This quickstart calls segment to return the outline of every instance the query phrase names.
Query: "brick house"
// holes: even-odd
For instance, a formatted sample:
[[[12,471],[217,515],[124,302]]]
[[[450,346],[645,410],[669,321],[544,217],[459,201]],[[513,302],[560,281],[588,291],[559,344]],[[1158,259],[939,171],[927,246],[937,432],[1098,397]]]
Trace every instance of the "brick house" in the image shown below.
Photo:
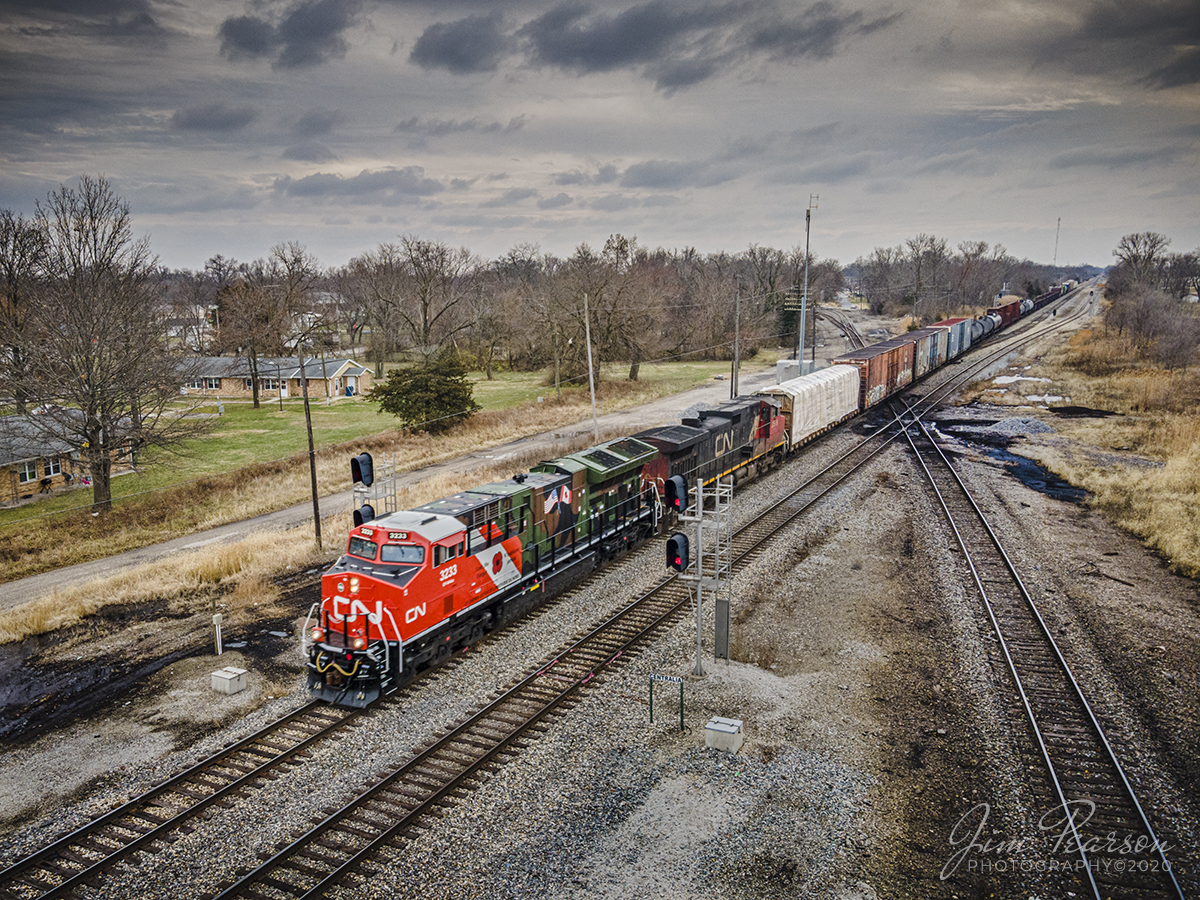
[[[372,382],[372,371],[349,358],[310,358],[305,361],[304,375],[308,381],[309,396],[316,398],[357,396],[370,389]],[[231,398],[252,397],[253,390],[248,361],[243,357],[207,357],[199,359],[195,379],[182,387],[182,392],[189,395],[199,394]],[[258,364],[260,396],[276,397],[282,389],[284,398],[302,396],[301,374],[296,357],[259,358]]]
[[[10,504],[76,481],[80,473],[86,472],[86,467],[79,462],[77,453],[65,443],[45,436],[21,415],[0,416],[0,503]]]

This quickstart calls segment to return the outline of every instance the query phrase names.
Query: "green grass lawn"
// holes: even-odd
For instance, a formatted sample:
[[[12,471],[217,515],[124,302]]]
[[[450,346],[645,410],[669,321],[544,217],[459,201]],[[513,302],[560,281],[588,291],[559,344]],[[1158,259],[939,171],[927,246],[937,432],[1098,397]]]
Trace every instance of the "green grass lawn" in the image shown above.
[[[257,464],[291,457],[308,451],[302,399],[289,398],[280,405],[278,399],[263,400],[258,410],[247,400],[223,400],[223,414],[214,420],[212,432],[190,441],[182,453],[148,452],[142,456],[140,473],[119,475],[113,479],[113,499],[132,496]],[[379,412],[377,404],[362,399],[338,400],[327,407],[324,398],[310,400],[315,445],[318,449],[393,430],[397,420]],[[545,383],[547,373],[543,372],[496,372],[489,382],[482,372],[470,374],[476,401],[486,409],[502,410],[554,397],[554,385]],[[638,383],[648,395],[660,396],[683,391],[721,375],[729,376],[729,362],[648,363],[641,366]],[[0,512],[0,524],[89,505],[91,490],[79,488]],[[613,384],[622,383],[610,404],[601,399],[602,408],[640,401],[637,391],[628,391],[628,364],[604,365],[601,377]],[[564,386],[564,395],[587,398],[587,383]],[[202,414],[216,415],[217,400],[197,411]],[[752,364],[760,367],[774,360],[762,353]]]

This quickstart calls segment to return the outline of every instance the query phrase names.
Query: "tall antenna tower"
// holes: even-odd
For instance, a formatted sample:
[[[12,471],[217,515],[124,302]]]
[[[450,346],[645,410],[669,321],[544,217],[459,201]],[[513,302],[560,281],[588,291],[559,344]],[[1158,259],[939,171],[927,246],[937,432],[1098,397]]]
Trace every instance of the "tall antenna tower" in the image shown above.
[[[1056,232],[1056,236],[1053,260],[1052,266],[1057,267],[1057,252],[1059,240],[1059,233],[1061,226],[1061,217],[1057,218]]]

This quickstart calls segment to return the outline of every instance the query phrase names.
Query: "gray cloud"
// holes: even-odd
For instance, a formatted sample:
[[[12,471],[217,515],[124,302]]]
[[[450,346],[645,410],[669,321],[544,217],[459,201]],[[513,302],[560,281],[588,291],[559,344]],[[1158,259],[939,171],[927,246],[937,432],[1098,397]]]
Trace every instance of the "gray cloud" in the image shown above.
[[[537,203],[538,209],[549,210],[562,208],[570,205],[573,201],[571,197],[564,192],[560,192],[552,197],[542,199]]]
[[[971,149],[962,152],[938,154],[931,157],[913,169],[914,173],[924,175],[928,174],[939,175],[954,173],[968,173],[978,175],[994,175],[995,167],[994,161],[983,156],[978,149]]]
[[[832,56],[846,40],[855,35],[872,33],[892,25],[901,18],[902,12],[869,20],[859,11],[843,13],[829,0],[820,0],[797,16],[789,17],[781,16],[769,18],[756,23],[747,30],[746,43],[751,50],[767,52],[774,59],[796,59],[806,57],[827,58]]]
[[[271,55],[277,46],[276,27],[264,20],[250,15],[225,19],[218,32],[221,39],[221,53],[231,59],[256,58]]]
[[[825,183],[840,183],[860,178],[868,174],[872,168],[870,153],[862,153],[846,157],[839,156],[798,170],[790,171],[779,180],[783,183],[798,184]]]
[[[592,209],[608,212],[618,212],[641,205],[639,197],[623,194],[609,194],[592,201],[589,205]]]
[[[340,125],[346,118],[340,110],[317,108],[308,111],[295,122],[292,128],[293,134],[306,137],[329,134],[335,126]]]
[[[402,200],[430,196],[446,190],[439,181],[425,177],[421,166],[409,166],[402,168],[388,168],[380,170],[364,170],[355,176],[347,177],[335,174],[319,173],[298,179],[287,176],[277,179],[274,184],[275,191],[286,196],[316,199],[332,197],[353,198],[361,202],[395,203]]]
[[[511,41],[501,31],[502,21],[500,15],[492,14],[485,16],[473,16],[449,23],[431,25],[417,40],[410,55],[411,61],[426,69],[444,68],[455,74],[495,71],[508,50]]]
[[[1200,48],[1192,47],[1184,51],[1177,53],[1176,58],[1166,65],[1152,72],[1145,78],[1145,82],[1155,87],[1165,89],[1200,84]],[[1199,9],[1196,15],[1200,15]]]
[[[1120,148],[1099,146],[1078,148],[1058,154],[1049,160],[1050,167],[1057,169],[1080,167],[1095,167],[1116,170],[1131,168],[1138,169],[1152,163],[1172,162],[1180,156],[1178,148],[1169,146],[1150,148]]]
[[[711,187],[731,180],[738,176],[731,167],[717,165],[707,160],[670,161],[664,160],[649,160],[629,166],[621,176],[619,182],[621,187],[657,190],[672,190],[697,187]]]
[[[335,161],[339,158],[328,146],[316,141],[309,141],[285,149],[281,155],[283,158],[297,161],[319,163]]]
[[[202,213],[253,209],[261,202],[261,194],[229,179],[192,175],[174,179],[167,179],[133,187],[130,193],[131,204],[140,212],[150,212],[160,214],[183,213]]]
[[[1200,84],[1200,3],[1195,0],[1154,0],[1150,2],[1130,3],[1119,0],[1091,0],[1085,3],[1078,25],[1062,33],[1041,35],[1030,44],[1041,48],[1037,55],[1040,66],[1062,67],[1074,72],[1092,75],[1130,77],[1140,85],[1163,89]]]
[[[481,208],[491,208],[507,206],[516,203],[538,196],[538,191],[531,188],[514,188],[493,199],[480,204]]]
[[[225,132],[234,132],[246,127],[257,118],[258,112],[253,106],[245,105],[233,106],[220,102],[190,107],[176,111],[171,120],[174,127],[183,130],[191,130]]]
[[[615,165],[607,164],[599,167],[595,173],[588,173],[578,170],[555,174],[551,179],[552,183],[561,186],[569,186],[611,184],[618,182],[621,173]]]
[[[861,11],[845,11],[829,0],[822,0],[797,13],[789,4],[756,4],[737,2],[691,4],[675,0],[651,0],[614,14],[598,13],[581,0],[567,0],[516,31],[532,63],[587,74],[637,67],[661,89],[670,92],[709,80],[737,64],[765,54],[769,59],[829,58],[852,38],[884,29],[901,20],[902,12],[870,18]]]
[[[659,88],[669,91],[692,86],[717,75],[721,67],[721,61],[714,58],[688,58],[667,61],[651,68],[650,72]]]
[[[681,37],[704,26],[702,17],[675,10],[663,0],[652,0],[646,4],[631,7],[613,16],[593,16],[589,7],[579,2],[566,2],[521,28],[520,35],[529,40],[533,61],[579,72],[604,72],[631,65],[656,62]]]
[[[626,169],[620,180],[620,186],[627,188],[673,189],[695,185],[697,174],[703,170],[704,166],[690,163],[653,160],[632,165]]]
[[[123,39],[161,38],[168,33],[155,18],[149,0],[34,0],[3,0],[0,4],[0,12],[13,11],[51,26],[51,30],[93,37]]]
[[[525,116],[514,117],[506,124],[495,121],[486,121],[476,117],[465,120],[450,120],[434,118],[425,118],[414,116],[397,124],[394,131],[398,133],[414,134],[426,137],[437,137],[465,133],[512,133],[524,127]]]
[[[341,34],[355,23],[362,4],[361,0],[301,0],[289,7],[277,22],[253,15],[226,18],[219,28],[222,55],[231,60],[270,58],[275,68],[296,68],[313,66],[345,55],[348,46]]]

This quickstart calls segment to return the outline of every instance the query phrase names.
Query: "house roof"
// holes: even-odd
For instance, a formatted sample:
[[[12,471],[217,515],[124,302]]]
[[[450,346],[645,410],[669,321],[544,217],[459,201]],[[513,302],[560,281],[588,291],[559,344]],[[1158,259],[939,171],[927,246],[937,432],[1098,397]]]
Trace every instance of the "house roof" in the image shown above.
[[[0,466],[10,466],[23,462],[51,456],[63,455],[70,452],[71,447],[63,441],[48,437],[39,431],[34,424],[24,417],[16,415],[0,416]]]
[[[368,370],[351,358],[326,358],[323,363],[321,357],[307,357],[304,364],[304,375],[310,381],[349,376],[359,376],[365,374]],[[197,362],[196,377],[249,378],[250,373],[249,361],[244,357],[202,357]],[[301,378],[297,357],[259,357],[258,362],[259,377],[282,378],[292,380]]]

